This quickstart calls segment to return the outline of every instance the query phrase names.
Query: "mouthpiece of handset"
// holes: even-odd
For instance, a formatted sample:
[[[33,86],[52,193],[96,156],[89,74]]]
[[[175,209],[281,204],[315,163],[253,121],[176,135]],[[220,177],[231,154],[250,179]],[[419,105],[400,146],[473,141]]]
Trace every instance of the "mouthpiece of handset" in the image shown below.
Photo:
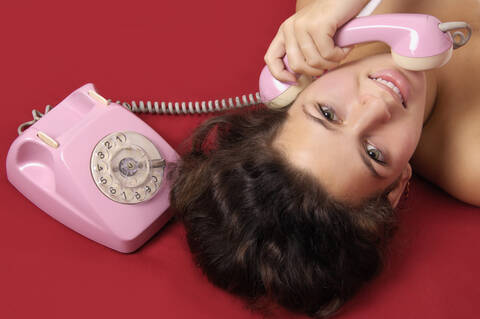
[[[441,67],[449,61],[452,55],[453,50],[461,47],[469,41],[472,31],[470,26],[464,22],[447,22],[443,23],[439,23],[438,27],[440,31],[445,32],[462,29],[466,30],[466,36],[463,32],[457,31],[453,33],[451,45],[447,46],[443,52],[432,56],[422,56],[418,55],[414,57],[410,56],[405,56],[396,52],[392,48],[391,54],[395,63],[402,68],[414,71],[422,71]]]
[[[446,64],[450,59],[452,55],[453,47],[451,47],[440,54],[432,56],[426,57],[411,57],[403,56],[394,52],[392,49],[391,53],[392,57],[396,65],[408,70],[417,71],[423,71],[431,69],[438,68]]]

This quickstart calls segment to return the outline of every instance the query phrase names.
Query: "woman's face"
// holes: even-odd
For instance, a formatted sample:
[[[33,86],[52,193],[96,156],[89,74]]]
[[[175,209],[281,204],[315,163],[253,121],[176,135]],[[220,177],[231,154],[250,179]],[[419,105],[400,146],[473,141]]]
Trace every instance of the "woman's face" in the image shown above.
[[[418,143],[422,129],[427,93],[426,76],[424,72],[407,71],[396,66],[389,54],[383,54],[348,63],[326,73],[315,81],[301,93],[289,110],[287,119],[274,141],[273,145],[284,152],[289,160],[296,166],[311,172],[330,195],[336,199],[354,203],[383,191],[400,177],[406,170],[410,173],[409,161]],[[398,96],[397,88],[391,89],[384,83],[374,80],[374,77],[392,82],[400,89],[402,97]]]

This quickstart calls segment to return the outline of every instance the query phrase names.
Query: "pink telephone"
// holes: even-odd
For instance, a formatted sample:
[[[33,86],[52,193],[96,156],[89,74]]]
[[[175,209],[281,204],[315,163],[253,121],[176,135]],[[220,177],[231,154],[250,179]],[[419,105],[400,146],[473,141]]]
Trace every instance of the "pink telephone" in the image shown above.
[[[178,161],[178,154],[157,133],[138,117],[124,107],[106,100],[96,92],[92,84],[87,84],[72,93],[54,108],[21,134],[12,144],[7,156],[7,177],[14,186],[36,205],[51,216],[72,229],[89,238],[118,251],[126,253],[136,250],[166,223],[170,217],[168,213],[170,185],[166,177],[169,169],[167,163]]]
[[[421,14],[383,14],[356,18],[351,20],[339,29],[335,35],[334,40],[338,46],[348,46],[360,43],[376,41],[384,42],[390,46],[392,57],[396,64],[403,68],[416,71],[441,67],[451,59],[452,50],[462,46],[469,40],[471,33],[470,27],[464,22],[450,22],[442,23],[433,16]],[[263,103],[272,108],[281,108],[293,102],[297,96],[313,79],[305,75],[297,75],[297,85],[292,85],[279,81],[272,76],[266,65],[261,72],[259,83],[260,95]],[[448,31],[465,28],[467,31],[467,37],[461,32],[455,32],[452,37]],[[288,63],[285,56],[284,61],[288,70]]]

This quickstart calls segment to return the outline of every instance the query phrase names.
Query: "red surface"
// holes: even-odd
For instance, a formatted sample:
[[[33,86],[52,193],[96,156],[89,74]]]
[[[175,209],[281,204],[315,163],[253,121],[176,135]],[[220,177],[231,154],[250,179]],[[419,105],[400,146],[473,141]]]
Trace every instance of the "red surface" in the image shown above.
[[[32,1],[2,2],[0,9],[1,49],[0,57],[2,109],[0,160],[4,163],[9,146],[16,136],[17,125],[31,119],[31,108],[43,109],[45,104],[55,105],[75,89],[88,82],[94,83],[99,93],[113,99],[197,100],[231,96],[255,91],[265,52],[280,23],[294,11],[294,1],[265,0],[227,1],[155,1],[139,0],[132,2],[110,1]],[[22,196],[7,180],[3,163],[0,180],[2,204],[0,215],[0,318],[262,318],[246,309],[240,300],[212,286],[193,265],[185,241],[183,227],[172,222],[136,253],[123,255],[95,243],[68,229],[45,214]],[[480,295],[480,210],[457,201],[416,177],[406,209],[401,212],[401,228],[396,237],[386,271],[346,305],[340,318],[478,318],[478,302]],[[206,116],[140,116],[176,148]],[[279,309],[275,318],[296,317]]]

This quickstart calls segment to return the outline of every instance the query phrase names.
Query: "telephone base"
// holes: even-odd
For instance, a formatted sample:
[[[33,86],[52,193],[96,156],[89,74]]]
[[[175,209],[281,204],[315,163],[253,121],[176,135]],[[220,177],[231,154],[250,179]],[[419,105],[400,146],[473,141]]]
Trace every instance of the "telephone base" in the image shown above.
[[[179,156],[167,142],[143,121],[124,107],[114,103],[105,103],[95,91],[92,84],[87,84],[72,93],[54,108],[21,134],[12,144],[7,155],[7,176],[9,181],[26,197],[42,210],[55,219],[88,238],[120,252],[128,253],[136,250],[150,238],[170,219],[169,202],[170,182],[167,177],[172,163],[176,162]]]

